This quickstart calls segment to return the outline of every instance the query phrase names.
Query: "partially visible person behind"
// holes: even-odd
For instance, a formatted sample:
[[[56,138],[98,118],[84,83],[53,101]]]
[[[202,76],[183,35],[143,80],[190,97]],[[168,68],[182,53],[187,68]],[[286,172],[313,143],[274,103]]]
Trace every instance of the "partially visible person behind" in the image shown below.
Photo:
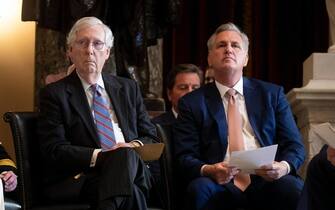
[[[205,73],[204,85],[205,84],[209,84],[207,83],[213,82],[215,81],[214,76],[214,69],[209,66],[206,70]]]
[[[152,119],[153,123],[166,124],[172,124],[178,116],[178,102],[181,97],[190,92],[200,87],[202,82],[202,72],[196,65],[192,64],[178,64],[168,73],[166,81],[167,89],[167,93],[168,99],[171,103],[171,110],[168,111]]]
[[[200,68],[193,64],[179,64],[174,67],[168,74],[166,80],[167,90],[166,88],[168,99],[171,103],[171,109],[164,113],[152,119],[153,123],[157,123],[165,127],[165,131],[168,131],[167,135],[170,141],[170,148],[172,149],[173,140],[172,137],[171,125],[175,122],[178,115],[178,102],[181,97],[190,92],[200,87],[202,82],[202,72]],[[153,176],[155,184],[155,190],[159,192],[155,194],[162,198],[159,199],[162,200],[164,195],[161,194],[162,190],[161,176],[160,171],[160,167],[158,161],[153,161],[155,162],[150,163],[150,170]],[[182,186],[180,182],[179,186]]]
[[[316,156],[313,157],[308,166],[303,192],[299,204],[298,210],[329,210],[334,209],[335,187],[335,148],[325,145]]]
[[[305,152],[300,133],[296,125],[288,102],[284,93],[283,87],[255,79],[243,77],[243,68],[248,64],[248,51],[249,41],[247,36],[233,23],[220,25],[207,42],[208,48],[208,63],[214,70],[215,82],[209,83],[181,98],[178,107],[179,113],[177,121],[173,127],[175,155],[183,173],[187,178],[188,185],[186,197],[186,210],[229,210],[243,208],[258,210],[295,210],[298,202],[303,185],[303,181],[297,174],[298,169],[304,163]],[[278,148],[274,162],[260,167],[252,174],[243,173],[240,169],[229,165],[230,154],[234,151],[251,150],[277,144]]]
[[[0,178],[2,181],[4,185],[4,189],[2,189],[6,192],[11,192],[15,190],[17,185],[16,165],[15,164],[10,157],[1,143],[0,141]]]
[[[103,67],[108,58],[113,45],[113,34],[109,27],[96,17],[85,17],[78,20],[71,29],[67,38],[68,54],[75,68],[71,74],[46,86],[40,93],[40,111],[38,121],[37,130],[42,158],[41,169],[43,176],[44,195],[55,202],[67,200],[80,200],[90,203],[92,209],[103,210],[147,210],[146,198],[151,187],[150,172],[141,158],[133,148],[156,141],[156,128],[151,122],[144,106],[141,92],[136,82],[132,80],[115,76],[102,72]]]

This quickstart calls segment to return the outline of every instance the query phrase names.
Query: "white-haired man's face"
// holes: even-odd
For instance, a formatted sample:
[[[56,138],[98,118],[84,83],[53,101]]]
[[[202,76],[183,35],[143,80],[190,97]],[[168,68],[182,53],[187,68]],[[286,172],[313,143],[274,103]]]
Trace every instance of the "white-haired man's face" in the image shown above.
[[[90,74],[100,74],[104,65],[105,61],[109,58],[110,49],[106,47],[105,41],[105,33],[101,25],[97,25],[93,26],[82,28],[76,32],[76,38],[73,43],[69,47],[68,54],[75,66],[77,71],[80,75],[84,77]]]

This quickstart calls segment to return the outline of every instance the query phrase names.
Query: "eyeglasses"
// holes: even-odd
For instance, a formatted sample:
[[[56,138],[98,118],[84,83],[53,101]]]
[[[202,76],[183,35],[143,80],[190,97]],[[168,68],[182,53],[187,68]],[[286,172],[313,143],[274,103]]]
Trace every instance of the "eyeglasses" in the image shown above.
[[[81,39],[83,40],[79,40],[75,41],[76,46],[82,49],[88,48],[91,43],[94,49],[99,51],[103,50],[103,49],[105,45],[105,43],[101,41],[97,40],[91,42],[90,40],[86,39]]]

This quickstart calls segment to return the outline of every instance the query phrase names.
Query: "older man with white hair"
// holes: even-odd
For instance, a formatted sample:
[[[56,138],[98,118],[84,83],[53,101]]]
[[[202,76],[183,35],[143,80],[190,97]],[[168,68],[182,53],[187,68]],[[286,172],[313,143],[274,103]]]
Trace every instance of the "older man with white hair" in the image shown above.
[[[106,74],[102,72],[103,67],[109,56],[113,43],[113,36],[111,30],[101,21],[94,17],[84,17],[76,22],[69,33],[67,40],[68,46],[68,54],[75,67],[74,71],[68,76],[61,80],[51,84],[41,91],[40,100],[40,113],[38,125],[38,131],[44,165],[46,191],[45,195],[54,200],[75,199],[85,200],[91,203],[94,209],[108,210],[117,209],[141,210],[147,209],[145,196],[151,187],[150,180],[150,173],[143,161],[132,148],[151,142],[155,139],[156,131],[145,110],[139,87],[135,81]]]

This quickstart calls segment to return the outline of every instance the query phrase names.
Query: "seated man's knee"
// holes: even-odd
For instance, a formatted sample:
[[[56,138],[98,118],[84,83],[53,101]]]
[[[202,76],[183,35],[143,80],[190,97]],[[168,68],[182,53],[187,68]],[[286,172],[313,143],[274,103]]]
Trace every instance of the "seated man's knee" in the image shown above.
[[[209,178],[205,177],[201,177],[193,180],[188,186],[187,191],[186,209],[194,210],[207,208],[210,209],[224,209],[221,207],[231,205],[230,201],[231,195],[228,191],[226,187],[218,184]]]
[[[138,154],[131,148],[122,147],[115,150],[108,151],[102,152],[99,153],[97,159],[96,165],[99,167],[99,166],[110,165],[110,163],[113,163],[113,165],[122,165],[130,161],[132,162],[138,160]]]
[[[296,176],[290,175],[286,175],[277,180],[276,179],[273,183],[275,191],[282,194],[293,193],[293,194],[295,193],[300,194],[300,193],[302,190],[304,184],[302,179]]]
[[[202,178],[198,178],[191,181],[187,188],[187,193],[190,195],[198,195],[209,194],[212,190],[213,192],[216,184],[217,186],[217,184],[213,182],[210,178],[204,177],[200,177]]]
[[[297,204],[303,188],[303,180],[298,177],[290,175],[287,175],[278,180],[277,180],[273,183],[273,187],[272,192],[271,194],[276,198],[274,199],[279,199],[278,202],[283,204],[280,205],[291,206],[296,206],[296,203]]]

